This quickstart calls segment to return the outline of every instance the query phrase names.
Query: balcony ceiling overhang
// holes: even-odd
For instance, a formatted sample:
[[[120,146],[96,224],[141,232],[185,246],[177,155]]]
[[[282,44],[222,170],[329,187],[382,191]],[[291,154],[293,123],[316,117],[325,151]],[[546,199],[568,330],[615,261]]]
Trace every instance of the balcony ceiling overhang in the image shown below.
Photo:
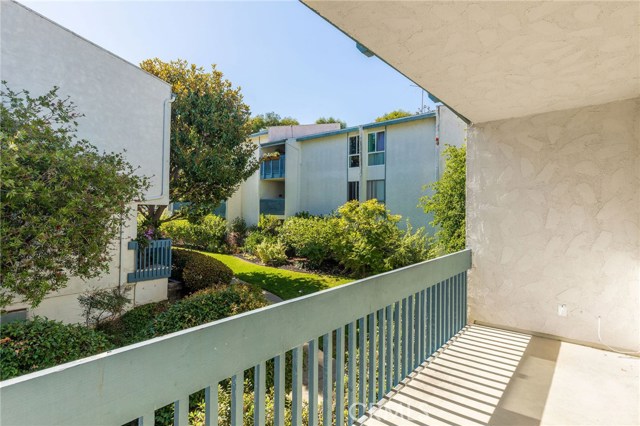
[[[640,96],[640,2],[537,2],[523,1],[501,2],[416,2],[316,1],[302,0],[306,5],[393,67],[471,121],[477,123],[598,104]]]

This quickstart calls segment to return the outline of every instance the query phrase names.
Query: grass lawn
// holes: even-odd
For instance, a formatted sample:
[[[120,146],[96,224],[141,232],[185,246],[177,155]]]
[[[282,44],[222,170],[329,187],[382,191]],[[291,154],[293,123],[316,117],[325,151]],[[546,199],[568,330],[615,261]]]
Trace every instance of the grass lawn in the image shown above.
[[[296,272],[272,267],[257,265],[230,255],[201,252],[219,260],[228,266],[239,279],[258,286],[286,300],[340,285],[353,281],[352,279],[318,274]]]

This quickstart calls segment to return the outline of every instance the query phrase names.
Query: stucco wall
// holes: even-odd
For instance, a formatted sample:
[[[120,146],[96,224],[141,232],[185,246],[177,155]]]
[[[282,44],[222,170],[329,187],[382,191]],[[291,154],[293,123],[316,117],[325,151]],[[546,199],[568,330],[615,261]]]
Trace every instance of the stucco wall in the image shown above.
[[[300,176],[300,210],[309,212],[313,214],[328,214],[347,201],[347,165],[346,158],[348,137],[346,133],[333,136],[300,142],[301,151]]]
[[[85,138],[100,149],[115,152],[122,152],[126,149],[125,158],[139,169],[137,173],[149,176],[151,185],[146,194],[146,198],[154,198],[153,204],[168,204],[168,189],[169,141],[168,134],[170,122],[170,106],[164,103],[171,95],[170,85],[22,6],[10,1],[1,1],[1,11],[0,78],[7,81],[9,87],[14,91],[29,90],[32,96],[42,95],[58,85],[60,97],[70,97],[84,117],[79,119],[78,137]]]
[[[602,340],[607,344],[638,350],[640,343],[640,98],[631,100],[476,125],[469,134],[468,159],[468,244],[473,250],[473,270],[470,277],[470,308],[472,319],[597,343],[597,316],[602,318]],[[559,302],[568,305],[568,317],[559,317],[557,312]]]
[[[403,225],[408,218],[414,228],[425,226],[430,233],[432,232],[429,225],[430,218],[417,206],[420,197],[425,194],[422,190],[423,185],[433,182],[436,178],[435,123],[435,118],[431,118],[387,127],[386,180],[386,204],[392,213],[402,215]]]

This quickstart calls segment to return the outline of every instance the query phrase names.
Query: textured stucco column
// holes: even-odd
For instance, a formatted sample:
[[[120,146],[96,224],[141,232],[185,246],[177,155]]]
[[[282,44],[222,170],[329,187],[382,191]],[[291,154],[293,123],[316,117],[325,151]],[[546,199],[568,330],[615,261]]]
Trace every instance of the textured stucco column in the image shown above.
[[[594,343],[599,343],[597,328],[600,315],[602,340],[605,344],[636,350],[640,347],[640,100],[636,99],[475,125],[469,135],[468,162],[468,244],[473,250],[473,268],[470,278],[470,307],[472,319]],[[568,305],[568,316],[562,317],[557,313],[559,303]]]

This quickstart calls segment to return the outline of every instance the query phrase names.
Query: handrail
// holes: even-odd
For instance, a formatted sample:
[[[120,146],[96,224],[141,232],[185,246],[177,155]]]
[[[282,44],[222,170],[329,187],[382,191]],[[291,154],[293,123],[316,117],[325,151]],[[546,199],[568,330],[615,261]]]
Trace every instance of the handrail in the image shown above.
[[[378,393],[375,387],[375,367],[369,366],[368,404],[369,408],[383,391],[387,391],[460,330],[466,324],[466,272],[471,266],[471,253],[468,249],[459,252],[235,316],[5,381],[0,383],[0,421],[4,425],[23,424],[74,425],[123,424],[139,417],[143,425],[152,424],[154,410],[177,400],[183,408],[189,395],[231,377],[241,381],[243,371],[253,366],[264,375],[264,362],[294,349],[294,367],[302,358],[302,345],[309,341],[312,355],[317,349],[319,335],[324,337],[325,349],[331,345],[331,337],[336,330],[336,354],[344,354],[344,330],[349,329],[349,339],[355,339],[357,328],[361,342],[368,343],[370,358],[375,361],[376,334],[381,355],[388,352],[386,364],[379,364]],[[299,369],[294,371],[294,410],[298,406],[302,383]],[[238,414],[242,409],[241,393],[236,390],[231,412]],[[176,424],[185,424],[187,417],[183,409],[177,409]],[[264,400],[264,380],[261,387],[257,384],[256,401]],[[310,383],[317,385],[317,369],[310,368]],[[311,385],[310,396],[317,402],[317,388]],[[296,409],[293,424],[300,424]],[[360,350],[360,367],[366,362]],[[283,396],[283,388],[277,388],[276,395]],[[330,401],[331,395],[325,395],[325,402]],[[376,314],[379,327],[376,333]],[[265,410],[256,410],[259,416]]]

